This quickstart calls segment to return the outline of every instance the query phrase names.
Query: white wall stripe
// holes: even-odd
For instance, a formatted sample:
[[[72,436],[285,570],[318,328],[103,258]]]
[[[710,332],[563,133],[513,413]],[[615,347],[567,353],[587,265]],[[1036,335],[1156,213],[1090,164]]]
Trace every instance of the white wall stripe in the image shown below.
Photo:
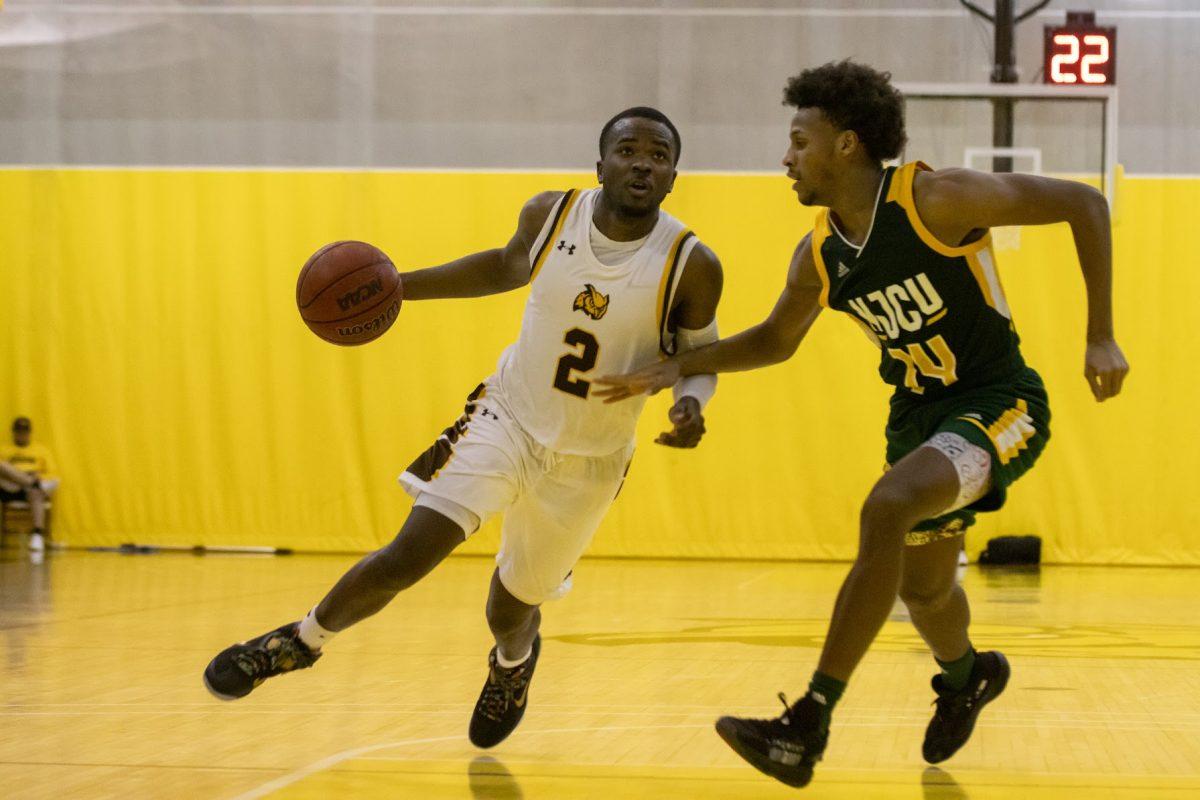
[[[130,6],[111,4],[66,3],[52,6],[9,2],[5,9],[9,11],[76,14],[109,14],[147,16],[162,15],[270,15],[291,16],[314,15],[423,16],[512,16],[539,17],[562,16],[663,17],[731,17],[748,18],[826,17],[839,18],[885,17],[963,17],[969,13],[960,8],[943,9],[933,8],[916,9],[762,8],[648,8],[599,6],[582,7],[508,6],[465,7],[461,6],[356,6],[278,5],[261,4],[237,6]]]
[[[194,16],[251,15],[297,16],[314,15],[419,16],[523,16],[527,17],[572,16],[737,18],[959,18],[971,16],[963,8],[896,8],[874,9],[730,7],[726,8],[677,8],[592,6],[588,7],[464,6],[360,6],[282,5],[261,4],[237,6],[133,6],[107,3],[65,3],[53,5],[8,2],[5,11],[44,14],[99,14],[132,16],[190,15]],[[1200,19],[1200,10],[1132,9],[1095,9],[1098,19],[1154,19],[1163,20]],[[1064,10],[1042,11],[1036,17],[1062,21]]]
[[[365,173],[376,174],[436,174],[557,175],[594,177],[594,170],[575,166],[527,168],[494,168],[373,166],[299,165],[143,164],[114,164],[92,163],[73,164],[57,163],[25,163],[0,163],[0,171],[86,171],[122,170],[127,171],[199,172]],[[782,169],[776,170],[723,170],[719,169],[681,170],[680,176],[730,176],[787,178]],[[1200,180],[1200,173],[1133,173],[1125,172],[1122,180]],[[1047,176],[1076,179],[1092,177],[1076,173],[1051,173]]]
[[[240,6],[131,6],[100,2],[66,2],[56,5],[37,5],[9,1],[5,11],[30,13],[83,14],[101,13],[128,16],[161,16],[165,14],[186,14],[190,16],[264,16],[303,16],[345,14],[364,14],[375,17],[751,17],[766,18],[809,17],[913,17],[926,18],[971,16],[964,8],[766,8],[762,7],[680,8],[597,6],[582,7],[546,6],[335,6],[267,4]],[[1200,11],[1172,11],[1149,8],[1096,8],[1097,17],[1115,19],[1200,19]],[[1037,17],[1062,20],[1063,10],[1038,12]]]

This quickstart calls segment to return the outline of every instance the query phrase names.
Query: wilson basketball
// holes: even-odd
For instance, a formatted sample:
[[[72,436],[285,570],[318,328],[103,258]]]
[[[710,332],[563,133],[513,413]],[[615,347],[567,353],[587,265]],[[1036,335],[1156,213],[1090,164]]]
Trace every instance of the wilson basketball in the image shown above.
[[[306,325],[320,338],[337,345],[358,345],[372,341],[386,332],[396,319],[402,302],[402,288],[399,273],[386,254],[372,245],[358,241],[339,241],[325,246],[312,255],[304,265],[297,280],[296,299],[300,314]]]

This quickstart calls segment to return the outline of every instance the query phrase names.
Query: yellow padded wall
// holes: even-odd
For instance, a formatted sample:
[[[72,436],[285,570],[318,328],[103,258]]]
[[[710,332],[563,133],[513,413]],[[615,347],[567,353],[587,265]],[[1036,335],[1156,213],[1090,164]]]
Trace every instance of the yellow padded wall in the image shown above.
[[[309,254],[327,241],[353,237],[377,243],[405,270],[505,243],[524,200],[541,189],[593,184],[590,175],[0,169],[0,414],[33,416],[38,438],[53,447],[64,475],[56,531],[73,545],[137,542],[276,545],[308,550],[366,550],[392,536],[410,505],[393,479],[450,421],[517,331],[525,290],[487,299],[409,303],[390,334],[367,347],[342,349],[323,343],[305,329],[294,308],[294,277]],[[973,550],[998,533],[1035,533],[1045,538],[1049,561],[1200,564],[1199,512],[1187,499],[1200,463],[1194,356],[1200,343],[1191,299],[1200,296],[1200,269],[1186,235],[1200,211],[1200,180],[1126,179],[1116,240],[1117,333],[1134,367],[1124,396],[1099,407],[1081,378],[1085,311],[1082,283],[1066,226],[1022,230],[1020,250],[998,255],[1028,360],[1047,378],[1054,414],[1052,442],[1038,467],[1017,484],[1004,511],[984,518],[971,537]],[[851,322],[826,313],[792,362],[763,371],[725,376],[708,413],[709,437],[696,451],[671,451],[651,443],[665,424],[666,395],[648,404],[628,485],[594,542],[593,554],[692,557],[850,558],[855,550],[857,507],[882,467],[887,392],[875,375],[877,352]],[[761,320],[778,294],[791,250],[812,221],[781,177],[684,174],[667,205],[722,256],[727,289],[718,318],[726,335]],[[493,523],[462,548],[475,553],[495,549],[498,527]]]

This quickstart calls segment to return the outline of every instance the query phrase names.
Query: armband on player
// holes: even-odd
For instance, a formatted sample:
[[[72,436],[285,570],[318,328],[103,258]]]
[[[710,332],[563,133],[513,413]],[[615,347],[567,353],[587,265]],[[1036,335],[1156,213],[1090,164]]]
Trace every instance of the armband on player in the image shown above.
[[[683,396],[690,396],[698,400],[702,411],[715,393],[718,377],[714,374],[698,374],[681,378],[673,387],[673,397],[677,403]],[[681,328],[677,329],[675,336],[677,354],[692,350],[716,342],[719,338],[717,323],[715,318],[710,324],[699,330]]]

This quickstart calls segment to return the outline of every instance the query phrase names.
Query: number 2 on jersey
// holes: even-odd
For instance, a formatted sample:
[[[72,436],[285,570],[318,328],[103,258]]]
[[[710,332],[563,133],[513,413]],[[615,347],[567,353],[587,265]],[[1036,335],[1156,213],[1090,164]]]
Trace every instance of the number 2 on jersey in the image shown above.
[[[599,344],[592,334],[580,328],[573,328],[565,334],[564,342],[573,347],[583,346],[582,353],[570,352],[560,358],[554,382],[554,388],[569,394],[586,399],[590,389],[590,381],[572,377],[572,371],[586,373],[595,367],[599,351]]]

